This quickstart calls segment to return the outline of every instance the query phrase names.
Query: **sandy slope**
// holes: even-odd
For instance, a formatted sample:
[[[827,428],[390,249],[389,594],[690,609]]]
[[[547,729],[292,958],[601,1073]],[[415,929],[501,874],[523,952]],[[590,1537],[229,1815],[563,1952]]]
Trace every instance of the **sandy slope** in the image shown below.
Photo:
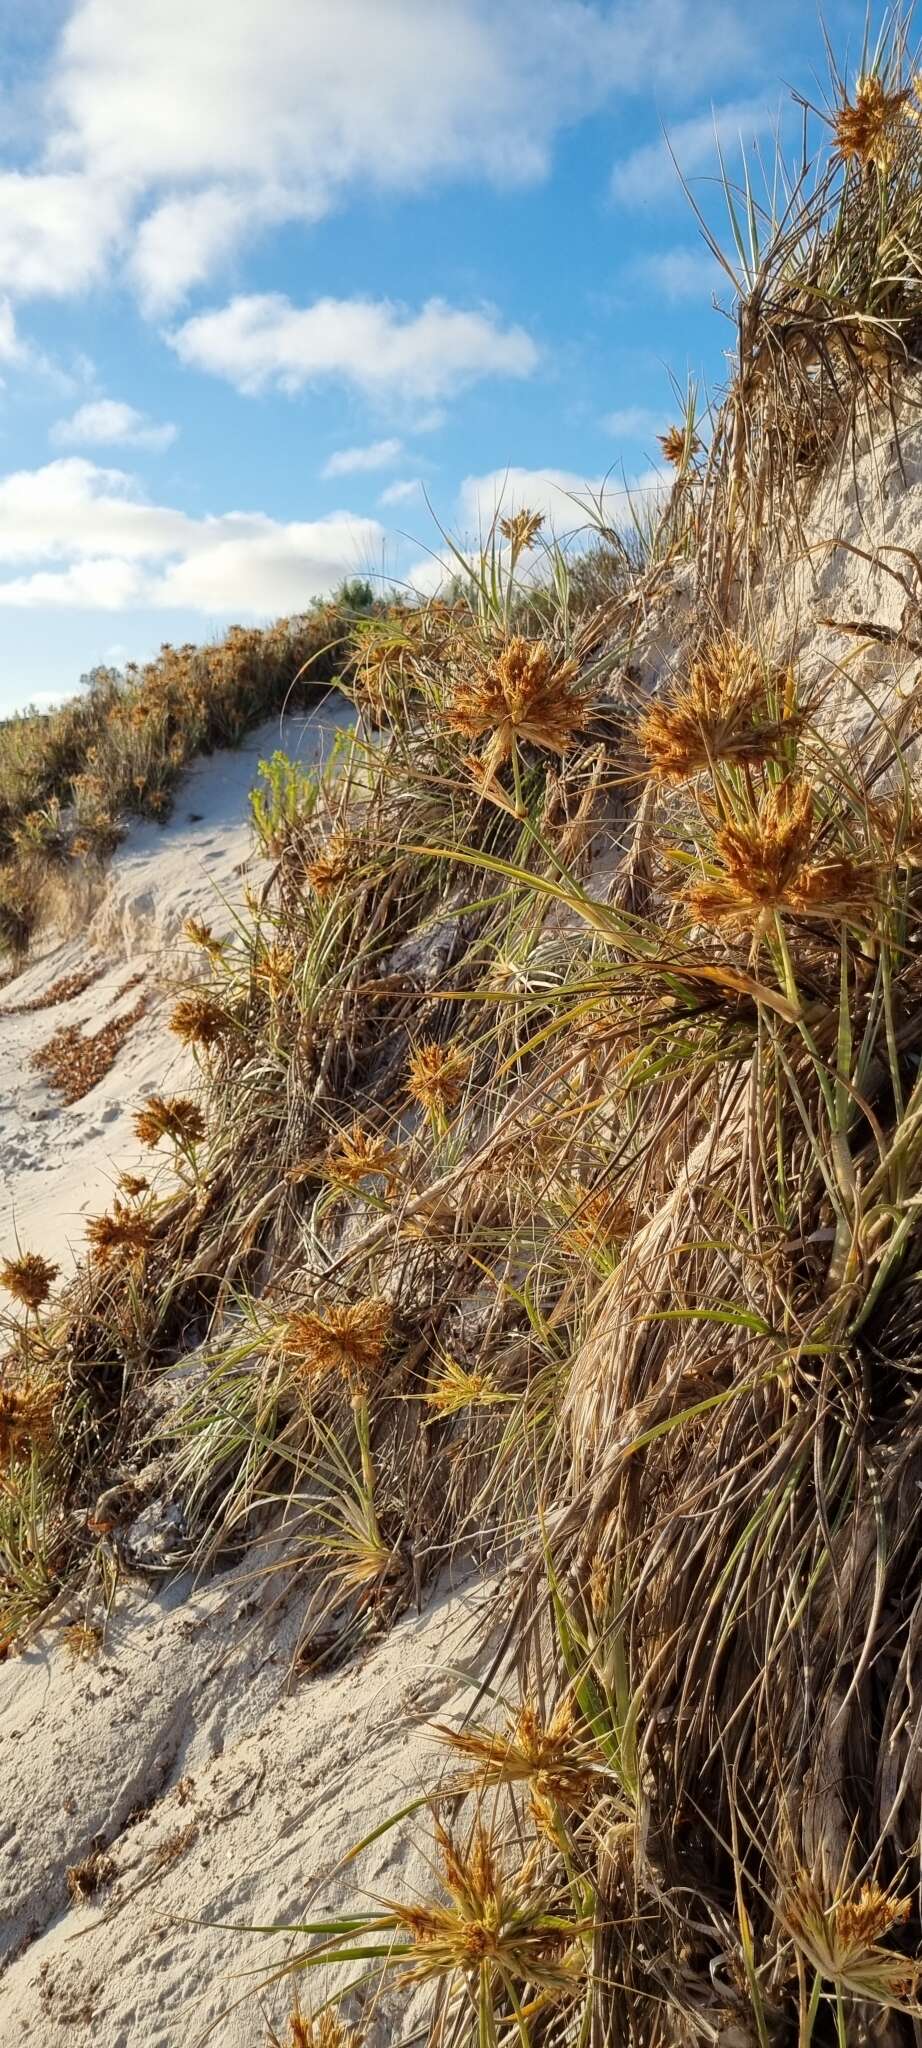
[[[381,1837],[356,1869],[336,1871],[343,1852],[431,1781],[432,1715],[450,1719],[469,1703],[475,1638],[483,1633],[483,1589],[447,1590],[345,1670],[326,1676],[291,1676],[307,1591],[280,1576],[222,1573],[197,1586],[156,1567],[156,1519],[169,1520],[169,1502],[153,1501],[153,1543],[142,1566],[125,1580],[100,1660],[74,1662],[60,1632],[80,1611],[63,1606],[25,1651],[0,1663],[0,2045],[51,2048],[192,2048],[206,2033],[223,2048],[263,2048],[268,2014],[280,2029],[291,2002],[289,1986],[257,1992],[289,1946],[244,1929],[355,1901],[357,1884],[375,1895],[416,1896],[430,1881],[429,1865],[407,1829]],[[257,761],[279,744],[303,760],[317,757],[348,713],[332,702],[317,714],[261,729],[240,752],[206,758],[190,772],[169,825],[134,829],[114,860],[104,899],[83,934],[50,945],[5,994],[5,1004],[24,1004],[92,958],[101,972],[85,993],[53,1009],[0,1017],[0,1251],[20,1240],[71,1265],[80,1248],[84,1216],[105,1207],[117,1170],[139,1163],[130,1119],[141,1095],[182,1085],[190,1071],[166,1026],[170,978],[182,968],[181,924],[193,911],[228,930],[247,881],[257,881],[246,804]],[[144,991],[151,1000],[106,1077],[72,1108],[62,1107],[29,1066],[29,1054],[65,1023],[92,1029],[130,1008]],[[105,1886],[87,1903],[70,1899],[66,1872],[98,1846],[112,1858]],[[404,1992],[370,2023],[369,2048],[395,2042],[411,2030],[413,2000]],[[145,1559],[139,1526],[129,1533],[128,1554]],[[415,1841],[428,1842],[424,1814]]]
[[[152,1091],[176,1091],[189,1079],[190,1061],[167,1031],[169,982],[183,971],[182,923],[191,913],[205,917],[219,932],[230,930],[247,881],[260,880],[253,853],[247,802],[259,761],[279,746],[305,763],[317,759],[349,712],[341,699],[331,700],[317,711],[264,725],[239,750],[207,756],[195,764],[181,787],[175,811],[166,826],[134,826],[112,862],[106,893],[83,933],[47,945],[0,998],[3,1009],[34,1002],[52,983],[92,963],[101,974],[83,994],[50,1009],[0,1016],[0,1254],[14,1248],[15,1239],[71,1268],[81,1249],[84,1218],[106,1206],[118,1171],[139,1163],[131,1118],[142,1096]],[[108,1075],[77,1103],[67,1108],[30,1067],[30,1054],[64,1026],[78,1023],[87,1033],[134,1008],[143,993],[149,999],[146,1015],[134,1026]]]
[[[189,1596],[187,1586],[124,1598],[101,1661],[73,1664],[50,1630],[22,1656],[0,1668],[0,1748],[5,1763],[0,1843],[0,1953],[12,1957],[0,1983],[0,2042],[42,2048],[192,2048],[207,2031],[220,2048],[264,2048],[266,2014],[279,2026],[291,2004],[291,1987],[259,1989],[281,1962],[305,1943],[246,1930],[339,1909],[357,1911],[357,1896],[414,1899],[431,1890],[428,1814],[383,1837],[344,1872],[337,1868],[346,1851],[431,1783],[434,1739],[430,1722],[458,1720],[471,1701],[472,1638],[483,1633],[484,1593],[446,1592],[341,1673],[289,1680],[288,1658],[304,1597],[294,1593],[280,1615],[277,1580],[216,1580]],[[111,1853],[113,1874],[94,1900],[69,1903],[66,1873],[96,1841]],[[389,2048],[412,2032],[413,2001],[405,1990],[371,2022],[367,2048]]]

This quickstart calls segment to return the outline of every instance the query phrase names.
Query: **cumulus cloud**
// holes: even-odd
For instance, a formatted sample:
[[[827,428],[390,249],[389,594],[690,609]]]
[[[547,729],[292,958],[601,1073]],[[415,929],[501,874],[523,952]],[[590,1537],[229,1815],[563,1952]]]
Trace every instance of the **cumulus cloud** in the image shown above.
[[[101,279],[126,224],[126,194],[82,173],[57,173],[0,172],[0,290],[19,296],[47,295],[61,298],[83,290]]]
[[[458,493],[453,526],[461,548],[470,558],[493,526],[498,515],[506,516],[522,509],[543,513],[548,531],[563,539],[590,539],[597,524],[600,505],[605,522],[613,528],[629,524],[633,512],[639,512],[664,495],[670,480],[653,467],[626,481],[609,476],[587,479],[577,473],[551,468],[544,470],[510,468],[465,478]],[[422,596],[436,591],[457,572],[457,558],[438,549],[409,569],[407,581]]]
[[[373,472],[393,465],[402,454],[403,443],[398,439],[392,437],[379,440],[368,445],[335,451],[324,464],[321,474],[324,478],[333,478],[349,474]]]
[[[420,478],[407,478],[396,480],[381,492],[378,501],[381,506],[391,506],[404,503],[418,496],[422,489],[422,482]]]
[[[687,178],[718,169],[719,155],[741,142],[745,145],[772,128],[777,114],[763,99],[745,99],[714,107],[707,112],[670,125],[666,136],[639,146],[613,168],[610,189],[616,201],[632,206],[682,195],[676,168]]]
[[[750,31],[732,0],[553,0],[536,31],[532,0],[441,0],[437,8],[411,0],[319,0],[294,8],[289,0],[213,0],[71,0],[49,68],[46,131],[39,136],[34,162],[0,176],[0,290],[57,293],[81,290],[114,264],[124,267],[149,309],[163,310],[225,262],[244,238],[277,221],[318,217],[359,185],[409,192],[448,179],[520,186],[546,175],[557,132],[616,97],[657,86],[687,95],[735,70],[748,52]]]
[[[341,512],[312,522],[282,522],[260,513],[231,512],[199,519],[142,498],[132,476],[71,455],[34,470],[11,473],[0,479],[0,607],[124,610],[139,607],[196,609],[213,616],[259,617],[296,609],[380,555],[385,533],[377,521]]]
[[[124,402],[105,398],[82,404],[71,417],[55,422],[49,437],[60,447],[103,446],[123,446],[157,452],[169,447],[176,438],[177,428],[170,422],[159,424],[150,421],[144,413]]]
[[[606,521],[614,526],[629,515],[631,502],[645,501],[662,489],[662,477],[652,468],[626,484],[621,479],[609,476],[590,479],[559,469],[536,470],[512,468],[466,478],[460,487],[457,510],[458,526],[467,539],[487,532],[499,511],[505,516],[523,508],[542,513],[551,528],[561,536],[587,529],[601,500]]]
[[[28,351],[18,334],[14,311],[9,299],[0,299],[0,364],[12,366],[19,364],[27,359]]]
[[[501,327],[491,310],[466,311],[432,298],[417,314],[383,300],[324,298],[300,309],[281,293],[236,296],[224,307],[192,317],[168,338],[184,363],[222,376],[249,395],[274,387],[293,394],[307,383],[327,378],[351,384],[372,397],[440,399],[488,375],[528,376],[538,361],[536,345],[520,326]]]

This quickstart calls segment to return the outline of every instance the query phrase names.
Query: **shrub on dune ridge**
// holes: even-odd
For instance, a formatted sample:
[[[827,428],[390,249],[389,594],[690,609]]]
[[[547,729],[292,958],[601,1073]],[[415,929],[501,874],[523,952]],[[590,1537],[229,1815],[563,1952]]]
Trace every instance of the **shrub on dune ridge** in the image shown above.
[[[41,913],[43,878],[48,864],[75,859],[104,859],[113,849],[129,816],[165,819],[183,769],[195,753],[237,744],[246,731],[300,694],[329,682],[342,664],[355,619],[372,599],[367,587],[355,586],[297,618],[279,620],[269,629],[233,627],[213,646],[164,646],[156,660],[124,671],[94,670],[83,694],[48,714],[29,712],[0,723],[0,950],[24,952]]]

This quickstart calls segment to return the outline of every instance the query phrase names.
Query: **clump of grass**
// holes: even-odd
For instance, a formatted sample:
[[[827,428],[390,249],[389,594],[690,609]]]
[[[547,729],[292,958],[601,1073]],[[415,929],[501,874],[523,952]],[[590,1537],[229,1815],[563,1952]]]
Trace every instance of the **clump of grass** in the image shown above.
[[[752,601],[765,584],[764,535],[790,542],[798,488],[868,394],[867,323],[886,338],[888,381],[920,310],[922,222],[915,124],[893,112],[893,141],[791,183],[786,226],[746,197],[739,263],[740,370],[701,463],[689,401],[670,510],[630,546],[606,530],[578,595],[565,553],[513,514],[459,570],[450,603],[365,621],[350,655],[360,722],[334,767],[306,784],[277,766],[266,807],[274,874],[203,989],[183,998],[179,1034],[204,1047],[202,1168],[158,1204],[117,1205],[79,1289],[42,1339],[47,1382],[145,1386],[196,1332],[201,1364],[176,1422],[175,1478],[201,1560],[283,1529],[310,1584],[304,1640],[334,1639],[336,1656],[384,1625],[458,1552],[512,1573],[485,1695],[501,1700],[455,1731],[431,1785],[439,1879],[429,1898],[388,1900],[309,1924],[298,1969],[355,1969],[427,1992],[422,2038],[487,2048],[674,2048],[693,2039],[844,2048],[918,2028],[919,1907],[905,1875],[920,1856],[914,1741],[922,1571],[915,1538],[922,1302],[918,804],[910,744],[916,701],[842,746],[819,725],[826,677],[807,698]],[[76,1564],[72,1537],[118,1430],[106,1409],[87,1431],[68,1408],[46,1438],[21,1434],[0,1494],[5,1636],[25,1627]],[[678,680],[655,705],[638,705],[632,677],[639,622],[676,556],[696,560],[698,596]],[[904,92],[900,36],[861,62],[889,97]],[[606,891],[584,855],[595,834],[624,858]],[[588,706],[617,703],[599,743]],[[318,888],[304,869],[333,850]]]
[[[355,620],[375,604],[356,586],[345,587],[337,599],[315,604],[304,614],[263,629],[234,626],[214,646],[164,646],[155,661],[125,670],[95,669],[80,697],[47,714],[30,712],[0,724],[0,951],[23,957],[42,918],[49,874],[73,861],[98,863],[108,858],[132,815],[164,821],[185,768],[194,754],[237,744],[249,727],[328,682],[347,659],[347,645]]]

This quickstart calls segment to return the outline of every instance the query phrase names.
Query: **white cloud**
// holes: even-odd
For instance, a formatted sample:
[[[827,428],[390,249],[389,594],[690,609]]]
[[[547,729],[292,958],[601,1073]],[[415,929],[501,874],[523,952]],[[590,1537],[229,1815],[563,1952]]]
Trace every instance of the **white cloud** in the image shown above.
[[[601,419],[600,423],[604,431],[618,438],[635,441],[648,439],[662,429],[662,418],[651,409],[640,407],[628,407],[611,411]]]
[[[29,351],[18,335],[13,307],[8,299],[0,299],[0,364],[14,366],[26,360]]]
[[[626,482],[608,476],[591,479],[559,469],[536,470],[511,468],[465,478],[459,489],[453,524],[462,553],[474,554],[498,517],[524,508],[544,514],[547,533],[565,539],[589,540],[597,524],[600,503],[605,522],[614,528],[630,523],[633,508],[639,514],[668,489],[670,480],[652,467]],[[438,550],[415,564],[407,573],[408,584],[423,596],[437,590],[457,572],[457,560],[450,552]]]
[[[125,402],[108,399],[101,399],[82,404],[69,419],[57,421],[51,430],[50,437],[55,444],[62,447],[103,446],[123,446],[161,452],[175,441],[177,430],[173,423],[155,424],[144,414]]]
[[[705,244],[694,247],[678,246],[654,252],[640,258],[631,266],[630,275],[635,281],[647,285],[673,303],[705,298],[713,294],[727,278]]]
[[[342,512],[311,522],[281,522],[259,513],[232,512],[198,519],[141,498],[134,480],[123,471],[100,468],[83,457],[60,458],[37,470],[14,472],[0,479],[0,564],[20,572],[0,576],[0,607],[123,610],[139,607],[196,609],[213,616],[260,617],[298,608],[380,555],[385,536],[379,522]]]
[[[561,536],[585,530],[594,517],[594,508],[602,501],[606,520],[613,525],[629,515],[631,498],[641,503],[662,488],[662,480],[658,471],[650,469],[627,484],[610,476],[592,479],[558,469],[538,470],[514,468],[466,478],[460,488],[457,511],[458,524],[466,539],[486,534],[499,510],[504,516],[523,508],[542,513],[552,529]]]
[[[60,294],[81,289],[121,262],[148,308],[164,309],[226,262],[244,239],[275,221],[317,217],[359,186],[410,192],[450,180],[520,186],[547,174],[556,133],[617,97],[661,87],[684,96],[739,68],[751,34],[732,0],[548,0],[536,34],[533,0],[439,0],[316,0],[298,7],[286,0],[204,0],[69,0],[64,27],[50,60],[33,163],[0,175],[0,290]]]
[[[78,172],[71,174],[26,174],[16,171],[0,172],[0,290],[19,296],[41,295],[66,296],[84,289],[102,278],[126,220],[126,195]]]
[[[333,478],[354,473],[372,472],[391,466],[402,455],[403,443],[397,438],[386,438],[365,446],[345,449],[334,452],[324,465],[321,474],[324,478]]]
[[[501,328],[491,311],[464,311],[433,298],[415,315],[386,301],[322,299],[300,309],[281,293],[236,296],[226,307],[192,317],[169,338],[185,363],[225,377],[240,390],[251,394],[271,386],[293,393],[311,381],[329,377],[354,385],[370,396],[437,399],[490,374],[529,375],[538,360],[535,344],[521,327]]]
[[[742,140],[744,145],[771,129],[777,114],[763,99],[747,99],[722,105],[667,127],[668,144],[662,136],[635,149],[612,170],[611,189],[614,198],[629,206],[681,195],[680,173],[687,178],[719,168],[718,148],[724,155]]]
[[[381,492],[378,501],[381,506],[390,506],[404,503],[418,496],[422,489],[421,479],[417,478],[397,479]]]

